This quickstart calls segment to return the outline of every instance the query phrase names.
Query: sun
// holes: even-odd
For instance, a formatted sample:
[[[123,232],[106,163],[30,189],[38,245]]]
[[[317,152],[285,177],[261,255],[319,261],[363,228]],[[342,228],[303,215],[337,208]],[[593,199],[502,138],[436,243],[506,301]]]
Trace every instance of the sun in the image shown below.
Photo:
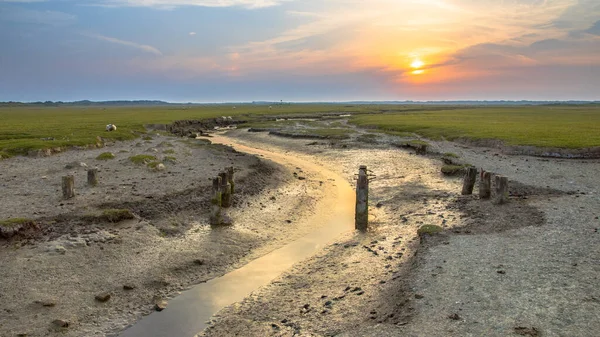
[[[423,63],[420,59],[416,59],[409,65],[413,68],[418,69],[424,66],[424,61]]]

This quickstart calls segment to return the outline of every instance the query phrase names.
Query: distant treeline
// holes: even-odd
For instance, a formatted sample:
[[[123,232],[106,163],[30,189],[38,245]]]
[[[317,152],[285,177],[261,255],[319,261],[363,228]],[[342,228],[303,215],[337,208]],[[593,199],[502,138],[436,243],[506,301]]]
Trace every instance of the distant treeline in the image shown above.
[[[261,101],[245,102],[211,103],[173,103],[157,100],[129,100],[107,101],[98,101],[83,100],[79,101],[67,102],[60,101],[16,102],[11,101],[7,102],[0,102],[0,107],[36,106],[45,107],[74,106],[155,106],[182,105],[193,105],[197,106],[204,105],[233,105],[237,104],[242,105],[246,104],[259,105],[288,105],[295,104],[318,105],[341,105],[345,104],[360,105],[444,105],[501,106],[543,105],[552,106],[557,105],[561,106],[576,105],[600,105],[600,101],[530,101],[526,100],[516,101],[507,101],[503,100],[495,101],[412,101],[360,101],[338,102],[277,102]]]

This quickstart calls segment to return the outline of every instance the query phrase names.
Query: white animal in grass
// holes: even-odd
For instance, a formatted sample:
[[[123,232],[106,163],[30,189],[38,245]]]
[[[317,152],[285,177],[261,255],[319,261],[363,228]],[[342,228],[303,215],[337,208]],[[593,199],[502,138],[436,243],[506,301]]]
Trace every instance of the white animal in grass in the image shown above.
[[[108,124],[107,126],[106,124],[106,131],[116,131],[117,129],[116,125],[112,124]]]

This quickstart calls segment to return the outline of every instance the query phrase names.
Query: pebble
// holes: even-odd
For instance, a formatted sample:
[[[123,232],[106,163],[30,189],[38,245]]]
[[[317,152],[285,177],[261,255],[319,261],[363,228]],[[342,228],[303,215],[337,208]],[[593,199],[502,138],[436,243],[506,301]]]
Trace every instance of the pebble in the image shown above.
[[[106,292],[107,293],[101,293],[95,296],[95,300],[96,300],[100,302],[106,302],[111,298],[111,294]]]

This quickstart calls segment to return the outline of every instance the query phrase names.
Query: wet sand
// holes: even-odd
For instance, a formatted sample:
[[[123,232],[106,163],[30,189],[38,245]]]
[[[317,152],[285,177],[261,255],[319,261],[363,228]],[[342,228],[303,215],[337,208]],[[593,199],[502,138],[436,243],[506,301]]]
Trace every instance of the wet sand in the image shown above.
[[[504,156],[485,149],[461,148],[478,161],[474,164],[511,177],[514,196],[508,205],[499,206],[476,198],[460,196],[460,178],[443,178],[439,172],[441,162],[376,145],[357,149],[339,144],[309,145],[315,142],[274,138],[264,134],[248,135],[237,131],[234,136],[248,142],[265,144],[289,155],[309,157],[348,176],[361,164],[367,164],[379,178],[371,186],[372,231],[365,234],[348,234],[313,258],[298,264],[269,285],[257,291],[240,303],[228,307],[216,316],[214,324],[200,335],[205,336],[452,336],[564,335],[594,336],[599,328],[598,288],[594,286],[600,273],[596,261],[600,260],[598,212],[600,205],[597,176],[593,168],[599,161],[572,161]],[[433,237],[418,237],[415,229],[424,224],[442,225],[446,231]],[[567,172],[571,172],[565,185],[551,172]],[[575,193],[567,186],[578,186],[580,191]],[[565,194],[547,187],[570,192]]]

